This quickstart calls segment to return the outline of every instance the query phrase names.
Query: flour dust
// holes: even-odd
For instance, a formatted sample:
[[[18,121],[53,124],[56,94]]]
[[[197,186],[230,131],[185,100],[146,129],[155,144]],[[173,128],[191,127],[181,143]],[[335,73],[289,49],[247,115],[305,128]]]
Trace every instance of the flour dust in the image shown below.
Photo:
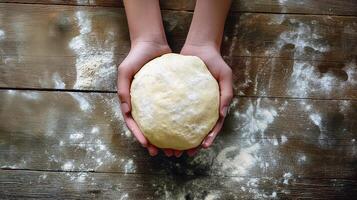
[[[111,89],[115,88],[116,81],[116,66],[114,62],[114,33],[108,31],[106,40],[104,44],[98,43],[98,37],[93,30],[92,23],[92,18],[87,12],[81,11],[76,11],[76,17],[80,34],[72,39],[69,44],[69,46],[76,54],[76,81],[73,87],[75,89]]]

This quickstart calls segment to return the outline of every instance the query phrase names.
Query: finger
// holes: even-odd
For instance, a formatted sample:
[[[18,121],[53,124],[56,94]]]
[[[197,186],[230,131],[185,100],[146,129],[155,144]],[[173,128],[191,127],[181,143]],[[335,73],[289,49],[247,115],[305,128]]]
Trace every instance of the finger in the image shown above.
[[[207,148],[212,145],[213,142],[215,138],[221,129],[223,125],[224,119],[223,117],[220,117],[215,126],[212,130],[211,133],[209,133],[203,141],[202,143],[202,147]]]
[[[126,123],[126,124],[130,130],[139,142],[143,147],[147,147],[149,143],[148,142],[148,141],[143,134],[134,120],[131,116],[126,114],[125,116],[124,114],[124,119]]]
[[[196,148],[194,148],[187,150],[187,155],[190,157],[194,156],[196,153],[197,155],[197,153],[199,149],[197,146]]]
[[[220,96],[220,116],[225,117],[227,113],[228,109],[228,108],[233,97],[232,75],[232,73],[229,67],[227,65],[225,69],[229,69],[224,71],[226,72],[222,72],[219,78]]]
[[[183,151],[178,150],[174,150],[174,154],[176,158],[177,156],[177,158],[180,157],[183,153]]]
[[[173,156],[174,153],[172,149],[163,149],[163,151],[167,157],[169,157]]]
[[[151,156],[156,156],[158,153],[158,149],[154,146],[150,144],[149,144],[147,148],[150,155]]]

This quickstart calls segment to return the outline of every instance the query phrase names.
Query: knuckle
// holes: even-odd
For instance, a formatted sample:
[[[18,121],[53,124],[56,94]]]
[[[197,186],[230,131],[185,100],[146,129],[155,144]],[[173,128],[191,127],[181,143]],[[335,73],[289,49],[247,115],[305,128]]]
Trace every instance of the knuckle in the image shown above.
[[[226,73],[228,74],[232,74],[232,70],[228,65],[225,69]]]
[[[117,93],[120,100],[123,101],[127,95],[127,92],[125,92],[121,90],[120,89]]]
[[[234,92],[231,91],[227,92],[227,93],[223,95],[223,98],[227,100],[231,100],[233,97],[233,93]]]

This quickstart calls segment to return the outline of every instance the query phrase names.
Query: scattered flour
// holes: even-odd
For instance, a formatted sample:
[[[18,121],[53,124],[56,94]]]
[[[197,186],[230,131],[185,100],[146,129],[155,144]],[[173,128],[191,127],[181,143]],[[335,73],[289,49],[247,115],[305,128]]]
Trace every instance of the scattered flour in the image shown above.
[[[124,193],[124,194],[120,196],[119,200],[128,200],[129,199],[129,195],[126,193]]]
[[[283,144],[287,142],[288,140],[286,136],[285,135],[281,135],[281,143]]]
[[[315,113],[312,114],[309,115],[311,116],[309,116],[313,123],[320,128],[321,131],[321,116],[319,114]]]
[[[218,155],[216,159],[221,166],[223,171],[227,172],[228,170],[230,171],[232,175],[247,175],[250,168],[255,164],[260,161],[260,158],[256,156],[258,149],[259,151],[260,147],[259,143],[257,143],[249,147],[245,148],[239,150],[239,154],[233,152],[237,152],[237,147],[227,147],[222,150]],[[229,154],[231,154],[234,153],[236,155],[232,158],[229,158]]]
[[[300,163],[304,163],[306,160],[306,156],[307,155],[303,154],[299,156],[298,161]]]
[[[132,159],[129,159],[124,166],[124,172],[127,173],[135,173],[136,166],[135,165]]]
[[[216,200],[220,199],[220,197],[218,193],[212,193],[212,192],[208,194],[207,195],[204,199],[205,200]]]
[[[64,163],[61,168],[66,171],[69,171],[73,169],[74,168],[73,163],[72,161],[68,161]]]
[[[69,94],[77,101],[79,105],[81,110],[84,111],[92,111],[93,107],[90,102],[87,98],[89,95],[85,93],[70,92],[67,94]]]
[[[277,111],[274,107],[270,106],[265,107],[261,106],[261,98],[256,99],[256,104],[251,100],[249,101],[249,105],[246,111],[242,113],[237,112],[233,114],[237,117],[237,120],[242,122],[243,126],[239,128],[242,133],[243,138],[244,137],[251,138],[255,137],[255,134],[260,134],[262,137],[264,134],[264,132],[267,128],[269,124],[271,124],[278,115]]]
[[[59,89],[65,89],[65,84],[58,73],[56,72],[52,75],[52,79],[54,83],[54,88]]]
[[[217,164],[219,173],[223,174],[227,173],[234,176],[249,176],[250,170],[254,168],[255,166],[266,169],[270,167],[270,163],[263,161],[263,158],[259,154],[263,144],[262,141],[265,132],[269,125],[273,123],[275,118],[278,117],[278,112],[276,108],[271,105],[272,100],[259,98],[256,100],[248,100],[244,111],[232,113],[233,109],[230,109],[230,114],[232,114],[239,125],[239,126],[234,129],[241,134],[242,138],[238,144],[234,146],[226,147],[219,152],[214,163]],[[270,194],[266,194],[258,188],[258,184],[260,184],[261,178],[254,178],[247,180],[243,180],[239,177],[232,177],[232,181],[241,183],[245,181],[247,185],[241,187],[241,190],[253,194],[255,199],[264,198],[268,198]],[[278,138],[275,136],[267,141],[274,145],[279,145]],[[230,108],[235,107],[238,102],[238,99],[233,99],[233,104]]]
[[[73,140],[78,140],[84,137],[83,133],[79,132],[75,133],[74,133],[70,135],[70,139]]]
[[[289,172],[288,173],[284,173],[283,178],[284,178],[283,183],[283,184],[287,184],[285,185],[289,184],[289,180],[291,179],[293,175]]]
[[[322,36],[318,33],[319,29],[313,29],[314,25],[307,24],[295,19],[290,19],[289,21],[292,25],[289,31],[282,32],[276,42],[276,47],[273,49],[282,50],[287,45],[294,45],[294,52],[293,71],[289,81],[289,85],[287,93],[293,96],[300,97],[309,97],[313,93],[320,93],[329,94],[333,91],[339,92],[338,91],[343,88],[356,86],[357,81],[357,69],[355,60],[348,62],[342,70],[344,70],[348,76],[348,81],[341,81],[330,72],[320,73],[316,65],[322,54],[327,52],[330,50],[330,46],[324,41]],[[314,60],[316,61],[303,61],[298,59],[304,56],[304,59]],[[273,50],[269,50],[268,53],[275,51]],[[308,53],[312,50],[315,53]]]
[[[76,62],[76,68],[77,74],[76,81],[74,85],[74,89],[102,89],[115,88],[115,83],[116,69],[114,61],[114,45],[113,47],[114,42],[109,42],[111,46],[106,48],[102,46],[106,45],[97,44],[93,44],[93,40],[98,42],[97,36],[92,31],[92,26],[91,17],[87,15],[87,13],[83,11],[77,11],[76,16],[78,23],[80,34],[71,40],[69,46],[77,55]],[[108,33],[107,36],[108,36],[107,40],[113,40],[113,33]]]
[[[0,40],[4,39],[5,37],[5,32],[4,31],[0,29]]]

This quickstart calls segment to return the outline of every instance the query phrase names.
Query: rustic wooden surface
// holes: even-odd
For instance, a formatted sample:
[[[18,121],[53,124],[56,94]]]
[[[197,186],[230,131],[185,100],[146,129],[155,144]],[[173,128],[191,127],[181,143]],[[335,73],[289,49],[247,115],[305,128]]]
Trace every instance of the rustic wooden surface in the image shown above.
[[[357,80],[357,73],[351,73],[356,69],[357,49],[357,18],[336,16],[287,15],[250,13],[240,14],[232,13],[227,23],[222,50],[224,56],[231,66],[236,76],[237,83],[235,91],[237,95],[260,96],[308,97],[344,99],[357,97],[354,85]],[[115,91],[115,73],[104,77],[98,74],[101,69],[115,71],[115,67],[124,58],[130,47],[125,15],[123,9],[117,8],[110,8],[9,4],[0,4],[0,11],[4,16],[0,23],[6,39],[0,40],[0,65],[3,71],[0,75],[0,87],[9,88],[44,88]],[[189,25],[193,13],[187,12],[165,11],[164,15],[165,29],[174,52],[178,52],[184,41]],[[96,83],[89,85],[75,84],[80,81],[77,77],[81,66],[90,65],[91,61],[76,63],[94,55],[103,63],[92,69]],[[296,90],[298,81],[306,81],[306,92],[300,92]],[[87,43],[90,48],[80,46],[74,47],[70,44],[78,44],[78,41]],[[81,33],[81,29],[91,28],[91,33]],[[312,75],[306,78],[306,72]],[[20,79],[12,78],[20,76],[24,77]],[[60,80],[64,84],[57,84]]]
[[[211,149],[203,150],[195,157],[167,158],[162,155],[151,157],[136,141],[124,125],[115,92],[116,66],[125,56],[130,46],[125,15],[120,1],[22,0],[2,0],[0,6],[0,199],[7,199],[93,199],[295,199],[302,198],[325,199],[353,199],[357,193],[357,1],[344,0],[340,1],[325,0],[321,1],[234,1],[226,25],[222,50],[222,54],[233,70],[235,96],[222,132]],[[172,1],[161,1],[166,34],[174,51],[178,52],[184,41],[192,16],[194,0]]]
[[[337,1],[333,0],[321,0],[317,1],[311,0],[290,1],[286,0],[258,0],[254,1],[246,0],[233,0],[231,8],[232,12],[252,12],[275,13],[288,13],[311,14],[345,15],[356,15],[355,7],[357,6],[357,1],[353,0],[341,0]],[[73,5],[94,6],[123,7],[122,0],[50,0],[52,1],[44,0],[0,0],[0,2],[16,3],[39,4]],[[161,8],[171,10],[180,10],[193,11],[195,3],[195,0],[160,0]]]

